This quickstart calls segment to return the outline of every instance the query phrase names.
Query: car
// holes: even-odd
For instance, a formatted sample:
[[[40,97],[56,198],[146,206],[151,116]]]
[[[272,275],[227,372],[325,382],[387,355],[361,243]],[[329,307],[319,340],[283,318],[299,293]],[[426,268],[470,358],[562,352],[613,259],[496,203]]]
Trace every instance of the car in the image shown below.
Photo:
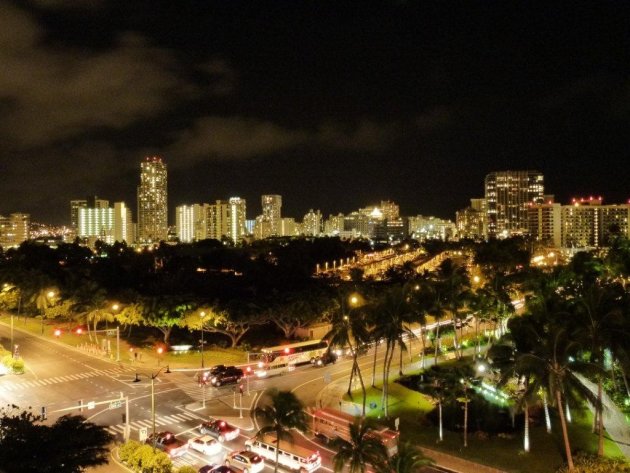
[[[315,367],[321,366],[325,366],[332,363],[332,364],[336,363],[338,357],[334,352],[330,351],[326,351],[325,353],[312,359],[311,362]]]
[[[229,467],[224,465],[205,465],[198,470],[199,473],[237,473],[236,471]]]
[[[265,465],[264,460],[260,455],[250,451],[245,450],[243,451],[235,451],[231,452],[226,456],[225,463],[226,466],[234,466],[241,470],[244,473],[257,473],[263,470]]]
[[[203,435],[209,435],[217,439],[221,443],[232,440],[238,437],[240,433],[240,429],[220,419],[214,419],[203,423],[199,427],[199,432]]]
[[[217,454],[222,450],[221,444],[214,438],[208,435],[201,436],[188,440],[188,444],[190,449],[196,450],[204,454],[209,456]]]
[[[244,374],[243,370],[234,366],[227,366],[223,371],[219,371],[215,374],[211,375],[210,380],[211,384],[216,387],[220,387],[221,385],[238,383],[243,378]]]
[[[174,458],[183,455],[188,452],[188,443],[182,441],[175,436],[172,432],[165,431],[156,433],[154,438],[153,434],[149,435],[145,441],[146,444],[155,445],[155,447],[163,451],[169,455],[169,457]]]

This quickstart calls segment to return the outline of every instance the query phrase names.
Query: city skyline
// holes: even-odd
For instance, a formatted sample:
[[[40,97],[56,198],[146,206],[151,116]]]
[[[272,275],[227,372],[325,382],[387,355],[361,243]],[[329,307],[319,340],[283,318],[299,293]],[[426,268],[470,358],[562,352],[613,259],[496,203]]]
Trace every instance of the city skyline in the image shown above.
[[[158,153],[169,163],[169,201],[182,204],[238,195],[251,203],[268,194],[283,195],[286,215],[303,215],[311,208],[320,208],[323,214],[348,211],[375,200],[388,199],[399,203],[403,214],[419,212],[450,218],[474,196],[483,195],[482,177],[500,169],[537,169],[547,177],[546,185],[562,203],[575,195],[605,194],[609,202],[625,202],[629,196],[622,178],[628,148],[629,124],[627,82],[629,5],[618,2],[585,3],[579,9],[564,3],[528,2],[526,6],[472,2],[468,4],[393,2],[359,8],[351,3],[242,4],[238,2],[119,2],[100,0],[73,3],[1,0],[1,29],[13,32],[0,51],[5,72],[0,80],[2,94],[0,215],[24,211],[37,220],[59,223],[67,221],[66,202],[78,196],[101,194],[114,201],[134,202],[138,159]],[[168,219],[174,221],[173,205]]]

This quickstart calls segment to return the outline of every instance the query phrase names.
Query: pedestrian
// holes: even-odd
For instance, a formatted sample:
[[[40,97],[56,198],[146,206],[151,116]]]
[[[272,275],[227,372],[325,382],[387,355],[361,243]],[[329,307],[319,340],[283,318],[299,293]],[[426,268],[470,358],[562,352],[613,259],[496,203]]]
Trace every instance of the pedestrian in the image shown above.
[[[138,351],[134,352],[134,362],[137,362],[138,360],[138,352],[136,352]]]

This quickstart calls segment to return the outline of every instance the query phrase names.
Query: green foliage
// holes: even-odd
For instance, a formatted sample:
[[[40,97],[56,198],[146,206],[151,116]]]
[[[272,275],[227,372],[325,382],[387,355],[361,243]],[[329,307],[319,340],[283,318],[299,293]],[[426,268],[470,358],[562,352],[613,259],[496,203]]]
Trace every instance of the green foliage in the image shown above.
[[[574,460],[575,469],[569,470],[567,466],[564,466],[557,471],[557,473],[567,473],[571,470],[571,473],[630,473],[630,465],[625,460],[618,458],[613,459],[598,457],[593,455],[583,454],[578,454]]]
[[[129,466],[133,471],[141,473],[171,473],[172,469],[172,463],[167,454],[159,450],[154,451],[151,445],[144,444],[131,440],[120,446],[119,451],[119,458]]]
[[[197,469],[193,467],[188,465],[184,465],[176,470],[176,473],[197,473],[198,470]]]
[[[346,471],[350,473],[362,473],[366,472],[370,464],[375,466],[384,464],[387,460],[387,451],[385,447],[377,438],[370,435],[373,425],[371,420],[366,418],[357,417],[354,422],[350,425],[349,442],[339,438],[335,439],[333,443],[338,450],[333,459],[333,467],[335,473]]]
[[[51,426],[40,424],[40,418],[29,411],[21,411],[15,406],[10,406],[0,411],[0,464],[6,473],[23,473],[35,471],[43,473],[80,473],[86,468],[106,464],[108,460],[109,445],[113,438],[104,427],[88,422],[81,416],[66,415],[60,418]]]
[[[25,366],[24,361],[21,357],[16,359],[10,354],[6,354],[1,360],[3,365],[4,365],[14,373],[17,374],[23,374]]]

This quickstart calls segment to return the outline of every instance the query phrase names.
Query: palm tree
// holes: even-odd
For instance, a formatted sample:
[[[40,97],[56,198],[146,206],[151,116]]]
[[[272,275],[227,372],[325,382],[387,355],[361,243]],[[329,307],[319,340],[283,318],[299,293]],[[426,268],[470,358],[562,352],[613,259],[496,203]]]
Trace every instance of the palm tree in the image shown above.
[[[308,429],[307,415],[301,402],[294,393],[287,391],[280,391],[274,388],[267,391],[266,393],[270,400],[270,404],[255,409],[254,414],[262,418],[266,425],[257,432],[257,437],[263,437],[266,433],[271,433],[275,434],[277,445],[274,472],[278,472],[278,459],[281,440],[285,440],[292,441],[290,430],[294,428],[304,432]]]
[[[405,442],[406,443],[399,444],[397,453],[382,463],[375,465],[377,473],[415,473],[421,470],[422,467],[434,464],[433,460],[427,457],[418,449],[409,443]]]
[[[580,295],[575,299],[573,305],[580,322],[576,325],[586,347],[590,345],[590,362],[598,366],[597,383],[597,402],[595,406],[595,423],[598,434],[598,455],[603,457],[603,450],[604,442],[602,386],[603,382],[603,376],[606,370],[605,359],[605,349],[613,349],[618,353],[624,351],[625,344],[616,344],[617,334],[623,334],[623,311],[621,305],[625,293],[621,284],[610,282],[603,282],[599,280],[593,284],[583,288]]]
[[[350,296],[341,296],[337,303],[337,309],[332,314],[331,324],[332,328],[323,338],[329,342],[329,347],[338,346],[344,349],[348,347],[352,353],[353,361],[348,388],[348,395],[352,394],[352,381],[355,374],[359,379],[361,385],[363,397],[362,404],[362,414],[365,416],[367,393],[358,361],[359,348],[361,344],[367,342],[368,337],[368,333],[366,325],[365,313],[358,309],[352,311],[348,310],[348,304],[353,304],[353,298],[357,296]]]
[[[455,264],[451,259],[446,259],[440,265],[437,272],[437,277],[441,286],[445,309],[449,311],[453,320],[455,353],[457,358],[461,358],[461,354],[457,332],[457,322],[460,321],[460,310],[470,298],[470,283],[466,268]]]
[[[519,339],[515,340],[519,354],[515,361],[515,371],[527,377],[531,380],[524,395],[531,396],[542,388],[554,401],[560,420],[568,466],[571,472],[574,468],[564,408],[567,398],[573,393],[578,393],[584,398],[595,404],[598,400],[577,378],[573,370],[581,367],[582,363],[569,361],[579,352],[580,346],[571,336],[567,329],[555,324],[547,323],[542,328],[530,325],[532,337],[527,343],[532,349],[522,351],[519,347]]]
[[[75,302],[71,308],[77,313],[77,317],[80,323],[85,323],[87,327],[89,340],[92,341],[92,333],[90,330],[90,324],[92,322],[95,339],[98,343],[98,338],[96,335],[97,325],[102,320],[112,320],[114,316],[107,311],[107,293],[105,289],[93,281],[89,281],[78,288],[74,296]]]
[[[377,304],[375,310],[378,317],[376,323],[380,325],[386,345],[383,363],[383,392],[382,401],[385,417],[389,417],[388,400],[388,396],[389,374],[395,348],[397,344],[401,352],[401,362],[402,360],[402,352],[407,349],[404,340],[404,336],[410,337],[416,337],[409,328],[409,324],[413,321],[414,312],[410,301],[409,290],[409,286],[401,286],[397,285],[389,288],[381,299]]]
[[[354,422],[350,425],[349,434],[349,442],[339,438],[333,440],[333,444],[338,450],[333,459],[333,470],[335,473],[348,471],[350,473],[365,473],[369,465],[377,466],[387,462],[387,450],[377,437],[369,434],[372,429],[372,423],[366,417],[357,417]]]

